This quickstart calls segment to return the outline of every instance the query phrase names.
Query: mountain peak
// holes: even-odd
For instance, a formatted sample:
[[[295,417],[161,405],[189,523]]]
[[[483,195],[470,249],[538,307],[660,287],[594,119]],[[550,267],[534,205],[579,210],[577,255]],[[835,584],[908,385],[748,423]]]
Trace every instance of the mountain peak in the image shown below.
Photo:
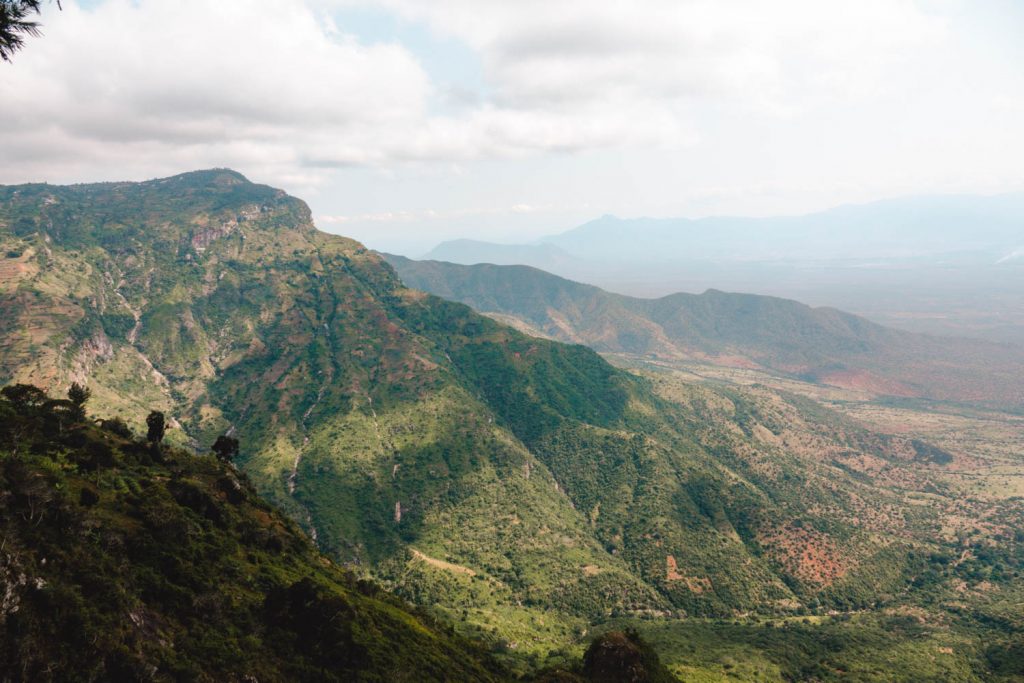
[[[202,169],[186,172],[165,178],[155,179],[149,182],[165,184],[178,183],[184,183],[190,185],[208,185],[224,187],[254,184],[240,172],[227,168],[213,168],[211,169]]]
[[[148,181],[84,184],[64,186],[46,185],[0,186],[0,219],[11,225],[15,236],[24,237],[39,233],[66,247],[77,248],[101,245],[150,245],[162,243],[183,254],[191,249],[197,253],[205,251],[211,241],[236,233],[275,235],[284,231],[306,233],[315,230],[309,206],[279,189],[249,181],[243,174],[230,169],[216,168],[194,171]]]

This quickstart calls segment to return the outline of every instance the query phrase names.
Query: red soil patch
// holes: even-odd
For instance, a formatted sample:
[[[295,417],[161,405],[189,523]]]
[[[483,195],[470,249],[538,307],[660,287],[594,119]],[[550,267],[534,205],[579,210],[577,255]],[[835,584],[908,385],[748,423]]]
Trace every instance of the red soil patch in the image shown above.
[[[677,563],[673,555],[666,555],[666,582],[684,582],[689,590],[695,594],[699,594],[712,589],[712,585],[709,579],[705,577],[690,577],[679,573]]]
[[[846,574],[851,564],[841,555],[838,546],[832,538],[824,533],[811,528],[789,524],[762,533],[758,539],[761,544],[786,572],[805,583],[827,587]]]

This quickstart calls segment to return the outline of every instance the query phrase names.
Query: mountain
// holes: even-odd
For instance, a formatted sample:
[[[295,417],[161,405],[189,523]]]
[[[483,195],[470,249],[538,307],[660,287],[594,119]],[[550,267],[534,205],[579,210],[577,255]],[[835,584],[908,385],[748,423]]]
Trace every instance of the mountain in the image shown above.
[[[891,327],[946,336],[969,336],[1024,345],[1024,269],[1018,268],[1024,221],[1024,193],[990,196],[909,197],[842,207],[805,215],[755,218],[735,217],[628,219],[606,216],[524,247],[473,242],[458,246],[444,242],[423,258],[462,264],[526,265],[619,293],[648,298],[713,289],[770,295],[850,311]],[[559,259],[546,258],[547,250],[558,250]]]
[[[297,526],[260,499],[243,474],[211,455],[198,456],[177,448],[154,448],[135,438],[116,420],[99,427],[69,415],[68,402],[49,399],[31,386],[6,388],[0,400],[0,522],[4,540],[0,555],[0,670],[9,681],[388,681],[511,680],[484,652],[370,583],[358,579],[322,557]]]
[[[1024,210],[1024,192],[991,196],[926,196],[884,200],[866,204],[844,206],[805,215],[772,217],[647,218],[623,219],[609,214],[560,234],[550,236],[533,245],[504,245],[472,240],[444,242],[423,258],[464,264],[529,265],[540,268],[553,265],[567,267],[601,263],[621,268],[624,263],[653,265],[698,262],[769,262],[846,263],[869,260],[898,262],[951,261],[994,264],[1007,251],[1019,246]],[[550,253],[558,254],[562,263],[551,264]]]
[[[1003,247],[1019,243],[1024,212],[1024,193],[989,196],[931,196],[891,199],[865,204],[843,206],[806,215],[758,218],[716,217],[697,219],[620,219],[609,215],[543,241],[578,257],[595,260],[653,262],[704,259],[735,261],[843,261],[858,259],[920,260],[927,258],[993,260]]]
[[[352,240],[316,231],[304,202],[223,169],[145,182],[69,186],[27,185],[0,187],[0,382],[33,382],[61,392],[72,380],[88,383],[96,413],[121,417],[136,427],[151,408],[169,415],[169,441],[203,451],[225,431],[242,441],[239,465],[262,496],[295,519],[325,554],[448,622],[458,633],[482,640],[517,674],[570,657],[595,626],[613,620],[681,625],[680,617],[784,619],[886,609],[937,609],[986,580],[1009,597],[1021,561],[1011,532],[1020,512],[1002,498],[966,495],[951,472],[976,460],[913,436],[878,432],[812,402],[764,388],[712,388],[616,369],[590,348],[531,337],[455,303],[404,287],[390,265]],[[969,648],[937,664],[923,657],[916,672],[976,667],[981,638],[972,630]],[[912,650],[920,631],[894,632],[890,643]],[[945,644],[951,629],[941,620],[929,633]]]
[[[387,259],[408,286],[468,304],[474,308],[553,339],[587,345],[601,352],[624,353],[666,360],[690,359],[729,366],[759,368],[835,386],[860,389],[881,395],[989,403],[1020,408],[1024,403],[1024,350],[1014,346],[981,341],[927,336],[888,328],[834,309],[814,308],[783,299],[710,290],[700,295],[680,293],[656,299],[640,299],[614,294],[525,266],[459,265],[434,261],[419,261],[388,255]]]
[[[437,260],[459,262],[484,262],[502,265],[513,265],[521,263],[528,263],[551,269],[573,266],[575,259],[563,250],[550,244],[530,245],[504,245],[469,239],[459,239],[445,242],[437,246],[424,258]]]

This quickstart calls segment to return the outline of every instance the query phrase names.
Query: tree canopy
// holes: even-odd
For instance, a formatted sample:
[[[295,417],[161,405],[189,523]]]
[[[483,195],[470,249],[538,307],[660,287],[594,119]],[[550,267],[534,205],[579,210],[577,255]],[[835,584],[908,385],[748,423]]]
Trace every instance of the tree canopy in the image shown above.
[[[231,462],[239,453],[239,440],[227,435],[220,435],[212,445],[211,449],[220,460],[226,462]]]
[[[40,13],[41,0],[0,0],[0,59],[10,62],[14,53],[23,47],[25,36],[39,36],[39,24],[31,18]]]
[[[165,417],[163,413],[159,411],[152,411],[147,417],[146,421],[147,425],[147,439],[151,444],[158,445],[163,439],[165,431]]]

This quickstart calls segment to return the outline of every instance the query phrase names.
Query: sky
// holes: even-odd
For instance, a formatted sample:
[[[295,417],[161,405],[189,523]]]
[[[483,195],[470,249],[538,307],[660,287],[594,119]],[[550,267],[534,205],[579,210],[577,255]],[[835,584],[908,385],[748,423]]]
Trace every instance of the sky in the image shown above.
[[[557,233],[609,212],[623,217],[797,214],[841,204],[910,194],[993,193],[1024,190],[1024,2],[1015,0],[451,0],[68,0],[44,6],[42,37],[30,39],[11,64],[0,63],[0,183],[141,180],[200,168],[229,167],[307,200],[321,229],[358,238],[371,247],[418,257],[441,240],[462,237],[517,243]]]

